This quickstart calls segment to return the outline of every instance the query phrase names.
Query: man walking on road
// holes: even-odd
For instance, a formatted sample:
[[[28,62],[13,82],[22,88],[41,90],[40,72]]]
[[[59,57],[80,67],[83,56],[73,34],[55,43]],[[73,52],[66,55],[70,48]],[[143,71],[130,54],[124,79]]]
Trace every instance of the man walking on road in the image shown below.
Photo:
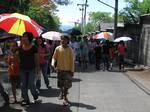
[[[61,36],[61,45],[60,45],[55,49],[54,54],[53,56],[51,65],[58,70],[58,77],[57,75],[58,80],[57,84],[61,91],[60,98],[64,100],[63,104],[66,106],[69,104],[68,101],[67,95],[68,93],[68,89],[72,87],[72,78],[74,71],[74,64],[73,53],[72,49],[68,46],[69,40],[69,36],[64,34],[64,35]]]

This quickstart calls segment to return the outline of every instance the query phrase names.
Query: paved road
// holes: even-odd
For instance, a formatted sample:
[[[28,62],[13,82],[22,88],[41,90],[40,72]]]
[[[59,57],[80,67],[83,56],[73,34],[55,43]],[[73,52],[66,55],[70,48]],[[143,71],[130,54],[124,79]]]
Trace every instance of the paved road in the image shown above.
[[[43,83],[42,89],[40,94],[40,98],[43,100],[42,104],[34,104],[28,107],[22,107],[18,104],[14,105],[11,105],[10,108],[4,108],[0,109],[0,112],[22,112],[20,111],[27,112],[150,112],[150,96],[148,95],[127,78],[123,73],[119,72],[98,71],[96,72],[90,68],[86,71],[82,72],[76,72],[73,81],[73,87],[70,89],[69,94],[70,92],[69,98],[71,103],[71,107],[66,107],[62,106],[62,102],[56,98],[58,97],[59,91],[56,86],[56,74],[54,73],[52,74],[52,78],[50,78],[52,89],[46,89],[45,85]]]

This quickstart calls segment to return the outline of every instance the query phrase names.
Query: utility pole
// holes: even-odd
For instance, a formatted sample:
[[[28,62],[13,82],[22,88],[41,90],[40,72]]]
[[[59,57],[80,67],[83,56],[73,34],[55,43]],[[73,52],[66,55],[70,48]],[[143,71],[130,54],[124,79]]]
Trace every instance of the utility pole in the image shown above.
[[[86,23],[86,8],[88,5],[87,4],[87,0],[86,0],[85,4],[77,4],[77,6],[81,6],[80,11],[82,11],[82,15],[81,19],[82,17],[81,22],[81,31],[84,35],[85,33],[84,27]]]
[[[117,29],[118,17],[118,0],[115,0],[115,9],[114,22],[114,38],[118,37],[117,36]]]
[[[115,7],[109,5],[99,0],[98,1],[107,6],[113,9],[114,9],[114,14],[115,12],[114,17],[114,34],[113,35],[115,39],[117,36],[117,30],[118,16],[118,0],[115,0]]]
[[[87,7],[90,6],[86,3],[88,3],[88,0],[85,1],[85,6],[84,19],[84,25],[83,25],[85,29],[86,22],[86,17]],[[85,34],[85,30],[84,30],[83,34]]]
[[[81,6],[82,7],[78,9],[80,10],[82,14],[81,19],[81,32],[83,33],[84,28],[83,27],[83,18],[84,8],[84,4],[77,4],[77,6]]]

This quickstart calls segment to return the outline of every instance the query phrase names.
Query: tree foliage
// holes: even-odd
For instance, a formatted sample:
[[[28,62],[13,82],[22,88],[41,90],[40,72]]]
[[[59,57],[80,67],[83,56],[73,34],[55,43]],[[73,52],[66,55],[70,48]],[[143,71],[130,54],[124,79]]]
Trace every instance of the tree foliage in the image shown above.
[[[94,31],[99,30],[99,23],[102,22],[109,22],[107,23],[112,22],[113,22],[113,16],[112,18],[111,13],[105,12],[90,12],[89,16],[89,20],[85,27],[85,33],[89,32],[93,32]]]
[[[138,0],[125,0],[126,4],[127,2],[127,7],[126,7],[118,13],[120,14],[118,15],[122,16],[125,23],[138,23],[139,21],[139,17],[144,14],[150,13],[150,0],[144,0],[141,2]]]
[[[49,1],[48,3],[48,0],[34,0],[30,3],[29,8],[27,12],[27,16],[28,15],[35,20],[42,26],[47,30],[58,30],[59,28],[59,24],[60,24],[58,16],[57,18],[53,12],[55,11],[56,7],[56,6],[53,2]]]
[[[49,0],[30,0],[30,1],[32,4],[41,5],[49,4]]]
[[[0,3],[0,13],[11,13],[16,12],[21,13],[27,15],[33,19],[39,24],[45,28],[45,29],[50,30],[58,30],[59,28],[59,23],[60,25],[59,19],[53,12],[55,11],[57,7],[56,7],[55,3],[50,0],[7,0],[7,3],[6,0],[4,1],[1,0]],[[1,10],[2,9],[4,10]]]
[[[96,31],[98,29],[93,25],[95,24],[89,23],[87,23],[85,27],[85,33]]]
[[[48,9],[43,7],[43,8],[36,6],[31,5],[30,4],[29,9],[26,14],[32,18],[32,19],[37,20],[35,21],[46,29],[49,30],[58,30],[59,19],[57,18],[52,14],[51,15]]]
[[[92,12],[88,15],[90,16],[90,21],[94,23],[101,21],[102,22],[112,22],[113,20],[111,16],[111,13],[105,12]]]
[[[16,12],[25,12],[27,10],[28,6],[28,4],[31,2],[28,0],[1,0],[0,3],[0,13],[6,13],[11,12],[9,13]]]

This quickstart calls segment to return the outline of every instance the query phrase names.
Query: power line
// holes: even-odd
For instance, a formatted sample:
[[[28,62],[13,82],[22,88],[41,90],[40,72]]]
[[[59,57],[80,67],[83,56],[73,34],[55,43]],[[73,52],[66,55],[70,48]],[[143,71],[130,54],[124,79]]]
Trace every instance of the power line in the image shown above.
[[[115,0],[115,7],[112,6],[99,0],[96,0],[107,6],[114,9],[114,34],[113,35],[115,39],[117,36],[117,30],[118,16],[118,0]]]
[[[98,1],[107,6],[114,9],[116,8],[106,3],[99,0]]]

